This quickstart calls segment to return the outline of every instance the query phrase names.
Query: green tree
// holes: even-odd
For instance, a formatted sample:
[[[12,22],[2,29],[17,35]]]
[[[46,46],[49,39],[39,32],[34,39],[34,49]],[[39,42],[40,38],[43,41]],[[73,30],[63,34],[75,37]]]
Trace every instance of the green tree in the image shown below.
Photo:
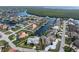
[[[64,49],[65,52],[74,52],[74,49],[70,48],[72,47],[65,46]]]

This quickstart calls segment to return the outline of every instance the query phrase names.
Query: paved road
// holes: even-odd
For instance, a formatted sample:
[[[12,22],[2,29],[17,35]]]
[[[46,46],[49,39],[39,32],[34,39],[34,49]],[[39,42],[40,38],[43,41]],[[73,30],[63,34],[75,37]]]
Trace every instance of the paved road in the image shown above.
[[[36,50],[32,49],[25,48],[17,47],[16,46],[10,39],[8,39],[9,36],[13,34],[17,34],[15,33],[21,30],[22,30],[27,27],[31,25],[32,24],[26,26],[26,27],[22,27],[22,28],[14,32],[10,30],[12,33],[8,35],[6,35],[2,32],[0,32],[0,35],[2,35],[1,40],[4,40],[10,44],[8,45],[12,48],[14,48],[20,51],[25,52],[36,52]]]
[[[14,32],[11,30],[10,30],[12,33],[8,35],[6,35],[2,32],[0,32],[0,36],[1,34],[2,36],[0,39],[0,40],[4,40],[9,43],[9,46],[18,50],[24,52],[35,52],[37,50],[25,48],[17,47],[16,46],[10,39],[8,39],[9,36],[13,34],[17,34],[15,33],[18,32],[31,25],[32,24],[30,24],[26,26],[21,28],[21,29],[18,30]],[[29,31],[30,31],[30,30],[29,29]]]
[[[31,25],[32,24],[28,25],[24,27],[23,27],[20,29],[14,32],[11,30],[9,31],[13,32],[7,36],[9,36],[13,34],[16,34],[18,32]]]
[[[20,51],[25,52],[35,52],[37,50],[31,49],[26,48],[16,47],[16,45],[12,43],[13,42],[9,40],[7,35],[6,35],[2,32],[0,32],[0,36],[1,34],[2,36],[0,39],[3,40],[4,40],[10,44],[8,45],[12,48],[14,48]]]
[[[13,48],[17,47],[8,39],[8,36],[1,32],[0,33],[2,35],[1,40],[4,40],[9,43],[9,45]]]
[[[63,31],[62,35],[60,48],[59,52],[64,52],[64,49],[63,48],[65,44],[65,35],[66,25],[66,21],[62,22],[65,24],[63,24],[64,28],[63,26]]]

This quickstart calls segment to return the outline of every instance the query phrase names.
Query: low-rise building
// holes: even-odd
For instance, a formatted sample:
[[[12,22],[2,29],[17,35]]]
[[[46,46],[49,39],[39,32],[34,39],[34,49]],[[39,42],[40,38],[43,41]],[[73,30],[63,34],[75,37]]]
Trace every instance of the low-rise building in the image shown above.
[[[27,44],[39,44],[40,37],[35,36],[33,37],[29,37],[27,41]]]
[[[68,21],[74,21],[74,19],[73,18],[69,18]]]
[[[48,51],[50,49],[56,49],[56,46],[58,42],[58,40],[54,40],[56,41],[52,42],[53,44],[52,45],[48,45],[45,49],[45,51]]]
[[[33,30],[38,26],[36,24],[32,24],[32,30]]]
[[[74,41],[73,45],[75,45],[79,50],[79,39],[78,39]]]
[[[19,39],[24,38],[29,35],[27,34],[29,33],[26,33],[22,31],[23,32],[18,33],[18,37]]]
[[[20,51],[14,48],[10,48],[8,52],[20,52]]]
[[[4,29],[3,30],[8,28],[9,27],[5,24],[0,24],[0,29]]]
[[[5,46],[0,46],[0,52],[3,50],[1,49]]]

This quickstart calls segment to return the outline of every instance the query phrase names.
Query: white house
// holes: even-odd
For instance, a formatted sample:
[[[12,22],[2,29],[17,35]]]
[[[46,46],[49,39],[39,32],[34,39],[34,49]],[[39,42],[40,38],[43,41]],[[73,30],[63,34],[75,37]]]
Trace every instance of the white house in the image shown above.
[[[59,28],[59,26],[56,26],[52,27],[55,34],[58,32]]]
[[[5,46],[0,46],[0,53],[2,51],[2,47],[3,47]]]
[[[57,26],[55,26],[52,28],[58,30],[60,28]]]
[[[40,37],[35,36],[33,37],[28,38],[27,43],[28,44],[32,44],[30,43],[35,44],[39,44]]]
[[[45,51],[48,51],[50,49],[56,49],[56,46],[58,42],[58,40],[57,40],[53,42],[53,45],[50,45],[45,48]]]
[[[76,25],[72,22],[67,23],[70,25]]]
[[[67,19],[70,21],[71,21],[75,20],[72,18]]]

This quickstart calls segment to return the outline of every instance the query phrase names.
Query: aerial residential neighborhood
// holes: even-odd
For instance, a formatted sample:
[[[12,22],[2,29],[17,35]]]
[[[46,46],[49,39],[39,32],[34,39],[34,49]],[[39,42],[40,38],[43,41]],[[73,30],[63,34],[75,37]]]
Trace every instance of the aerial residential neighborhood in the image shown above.
[[[38,9],[42,7],[37,8],[35,7],[6,7],[8,8],[4,7],[0,7],[0,52],[79,52],[79,22],[78,13],[76,16],[67,14],[66,15],[62,13],[67,13],[71,12],[70,10],[68,11],[69,10],[62,12],[59,8],[58,13],[60,10],[60,14],[55,14],[55,10],[50,12],[48,11],[52,9],[47,10],[43,9],[43,11],[40,9]],[[74,12],[72,13],[73,15],[75,10],[71,10]],[[47,12],[49,14],[46,14],[46,10]],[[77,11],[79,11],[78,9]]]

